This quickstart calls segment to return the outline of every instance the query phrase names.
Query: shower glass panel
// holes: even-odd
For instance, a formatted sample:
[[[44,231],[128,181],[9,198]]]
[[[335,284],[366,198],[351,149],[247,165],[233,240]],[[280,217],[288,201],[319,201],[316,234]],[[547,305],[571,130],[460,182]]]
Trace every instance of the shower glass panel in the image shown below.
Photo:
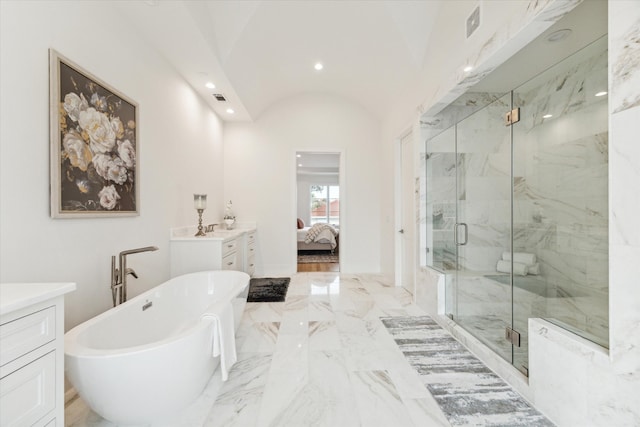
[[[508,361],[512,361],[512,344],[505,339],[505,329],[512,326],[512,292],[509,268],[496,269],[498,262],[511,247],[511,130],[504,122],[504,114],[511,109],[511,92],[456,124],[457,177],[456,182],[457,218],[453,233],[456,250],[456,269],[452,292],[455,296],[454,320]]]
[[[528,373],[528,318],[544,318],[604,347],[608,347],[608,151],[607,40],[605,35],[512,91],[499,97],[488,93],[468,94],[468,98],[495,99],[426,142],[427,222],[427,264],[445,273],[445,313],[523,373]],[[519,121],[507,127],[504,121],[505,113],[519,107]]]
[[[456,249],[453,236],[453,232],[456,219],[456,174],[455,127],[451,127],[428,141],[426,148],[427,152],[426,159],[426,189],[427,229],[426,234],[428,239],[427,246],[429,250],[427,254],[427,264],[445,273],[454,272],[456,268]]]
[[[529,254],[535,255],[535,262],[528,266],[526,275],[514,274],[514,329],[526,335],[528,317],[542,317],[608,348],[608,157],[607,40],[605,36],[516,89],[513,94],[514,107],[520,107],[521,121],[513,126],[513,171],[514,177],[513,212],[513,247],[515,253],[525,254],[518,261],[532,260]],[[527,347],[523,346],[514,352],[514,366],[526,366]],[[528,343],[525,335],[522,343]]]

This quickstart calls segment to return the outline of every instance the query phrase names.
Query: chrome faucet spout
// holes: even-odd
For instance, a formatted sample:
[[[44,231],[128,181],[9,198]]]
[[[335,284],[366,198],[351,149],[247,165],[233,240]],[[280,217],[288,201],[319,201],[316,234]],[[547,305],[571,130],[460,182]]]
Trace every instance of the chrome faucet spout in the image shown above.
[[[134,269],[128,268],[127,268],[126,273],[127,275],[131,275],[135,278],[136,278],[137,280],[138,276]]]
[[[155,251],[159,249],[157,246],[149,246],[145,247],[127,250],[120,252],[119,256],[121,257],[132,254],[144,252]]]
[[[127,255],[145,252],[155,251],[159,249],[157,246],[148,246],[119,252],[118,266],[116,269],[115,260],[115,256],[112,256],[111,281],[111,285],[113,301],[114,306],[122,303],[127,300],[127,276],[130,275],[138,279],[137,273],[132,269],[127,267]]]

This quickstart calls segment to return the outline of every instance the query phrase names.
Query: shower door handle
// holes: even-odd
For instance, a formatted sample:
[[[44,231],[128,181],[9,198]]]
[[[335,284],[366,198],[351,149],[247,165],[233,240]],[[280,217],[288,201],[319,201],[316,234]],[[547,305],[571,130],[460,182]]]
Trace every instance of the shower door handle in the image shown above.
[[[455,245],[459,246],[463,246],[467,244],[468,242],[468,227],[466,223],[456,223],[455,226],[454,235],[454,239]],[[458,238],[459,232],[459,228],[460,226],[464,227],[464,241],[460,243],[460,239]]]

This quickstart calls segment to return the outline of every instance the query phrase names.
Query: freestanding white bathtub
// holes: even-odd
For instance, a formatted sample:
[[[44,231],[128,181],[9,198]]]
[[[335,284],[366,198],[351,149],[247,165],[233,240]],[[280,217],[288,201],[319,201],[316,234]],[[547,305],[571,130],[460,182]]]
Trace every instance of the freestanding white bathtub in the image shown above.
[[[220,356],[212,357],[212,349],[214,329],[211,321],[202,316],[215,301],[230,300],[233,307],[234,326],[236,331],[246,302],[249,278],[246,273],[235,271],[206,271],[178,276],[77,326],[65,334],[65,369],[68,378],[83,399],[93,410],[104,418],[119,424],[146,424],[162,420],[184,408],[200,395],[220,361]]]

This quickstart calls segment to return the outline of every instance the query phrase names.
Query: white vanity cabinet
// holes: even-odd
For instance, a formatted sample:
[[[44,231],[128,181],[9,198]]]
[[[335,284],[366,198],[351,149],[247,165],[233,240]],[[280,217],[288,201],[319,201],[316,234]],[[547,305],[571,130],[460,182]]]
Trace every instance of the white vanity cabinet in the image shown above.
[[[225,270],[239,270],[241,269],[239,265],[241,259],[241,255],[239,252],[242,246],[237,242],[242,239],[240,235],[240,237],[227,239],[222,242],[222,261],[220,269]]]
[[[170,244],[171,246],[170,262],[171,266],[171,276],[175,277],[183,274],[208,270],[238,270],[239,259],[238,254],[238,237],[218,238],[201,237],[203,238],[193,239],[172,240]]]
[[[170,254],[170,261],[171,277],[193,272],[211,270],[231,270],[244,271],[251,274],[255,264],[255,229],[226,230],[210,233],[203,237],[194,237],[190,227],[171,229]]]
[[[0,426],[64,426],[64,294],[72,291],[76,288],[74,283],[0,283]]]
[[[245,235],[245,244],[243,272],[244,271],[252,277],[255,271],[255,265],[256,243],[256,229],[248,231]]]

